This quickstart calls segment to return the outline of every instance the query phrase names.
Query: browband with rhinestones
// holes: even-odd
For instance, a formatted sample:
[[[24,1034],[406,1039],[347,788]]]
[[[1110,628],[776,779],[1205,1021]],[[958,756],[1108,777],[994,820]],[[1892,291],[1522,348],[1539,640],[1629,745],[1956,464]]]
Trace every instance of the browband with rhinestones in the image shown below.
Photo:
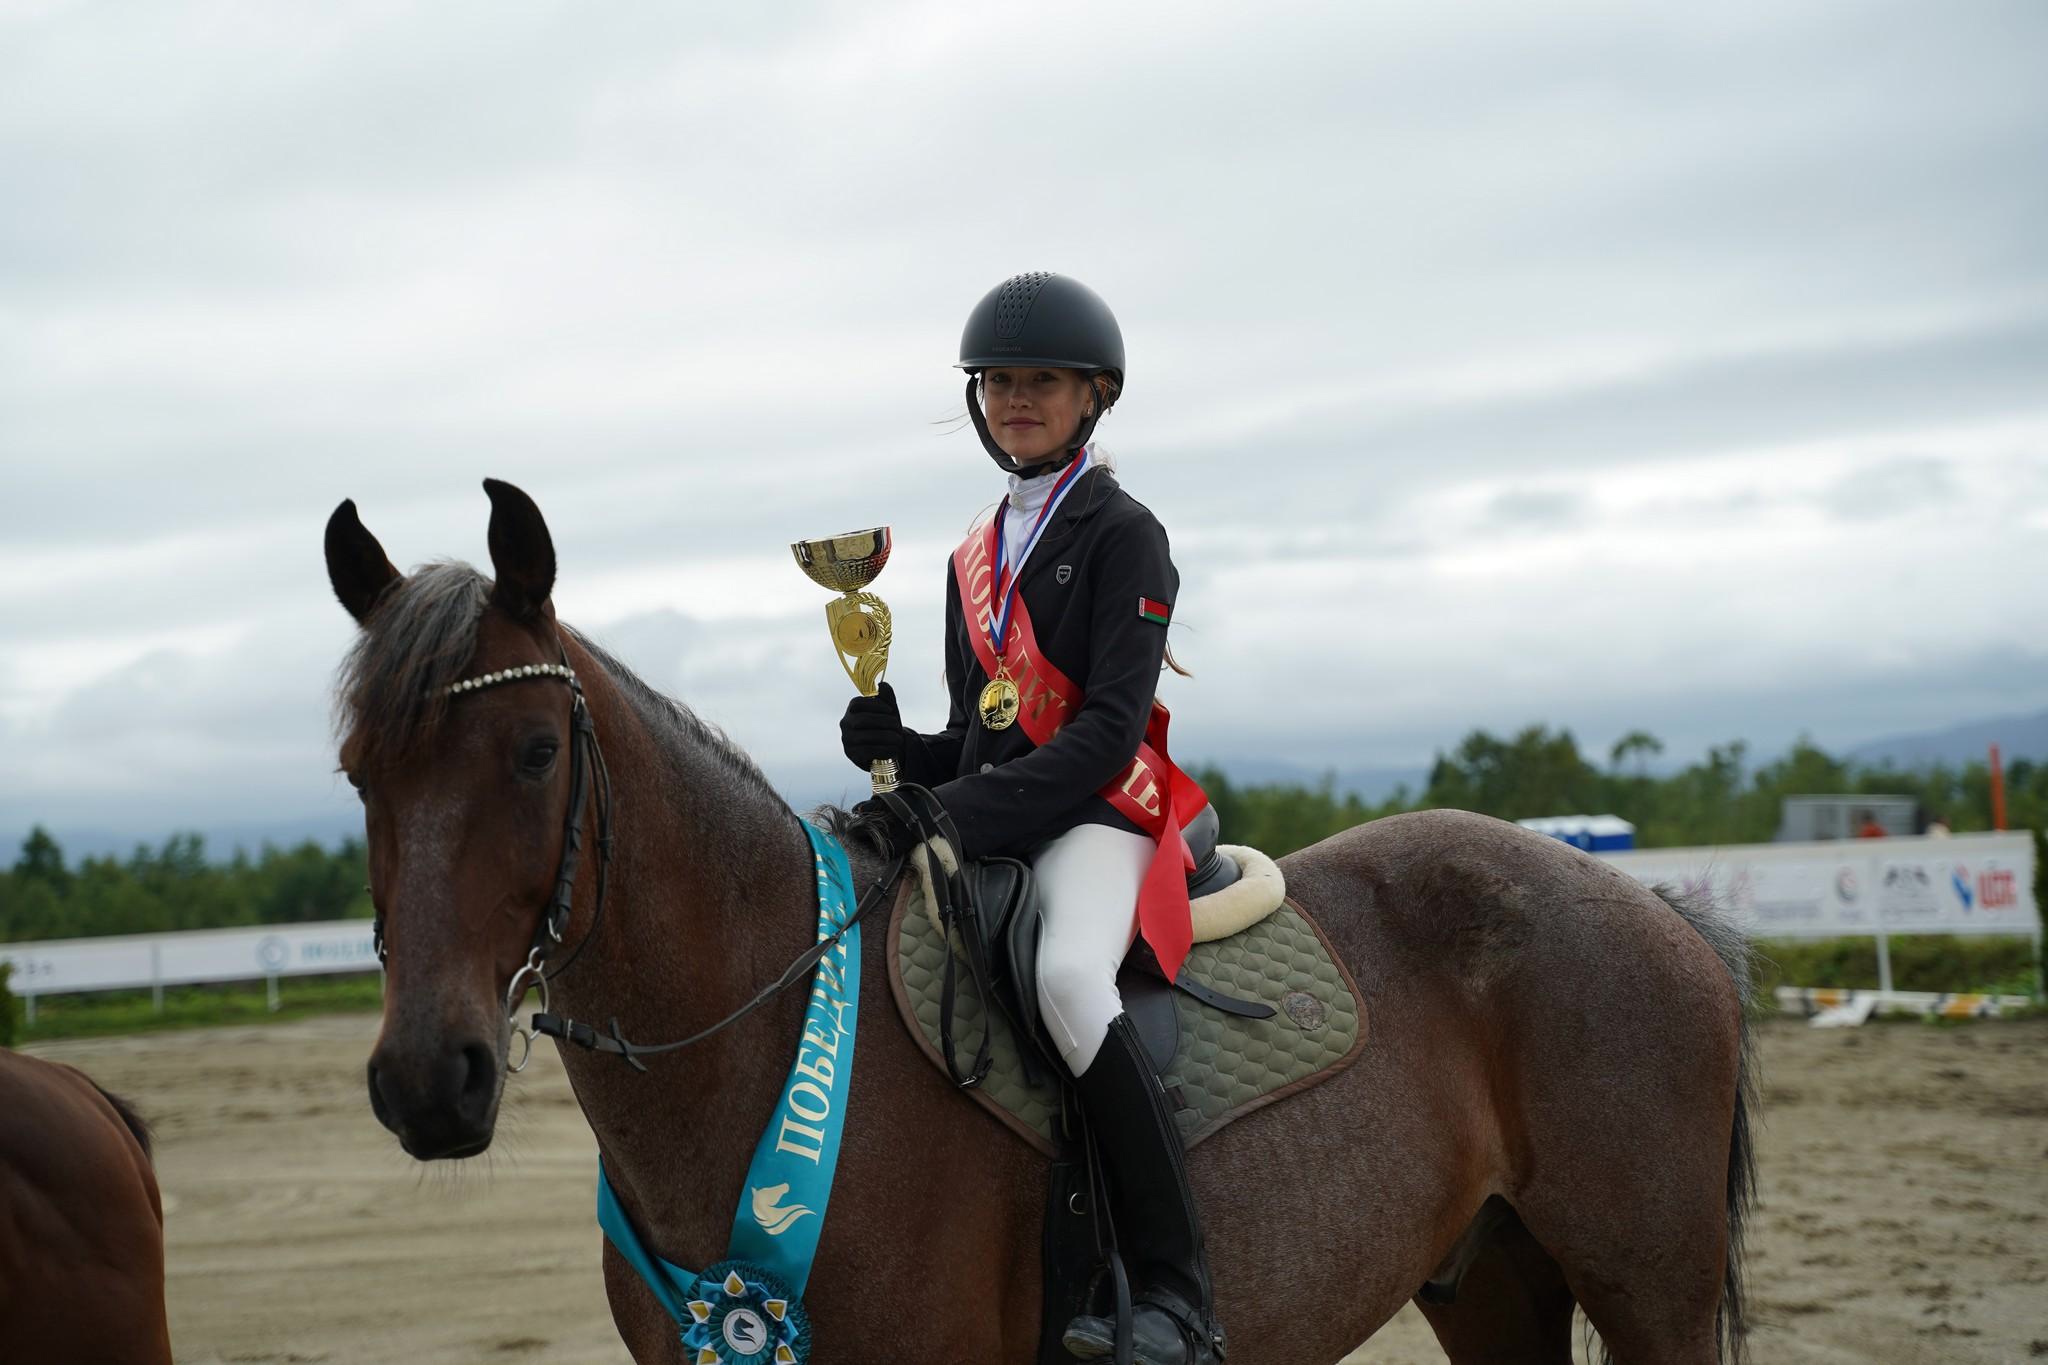
[[[531,664],[503,670],[450,684],[443,690],[450,695],[458,694],[509,681],[546,676],[559,677],[574,685],[577,680],[572,668],[565,664]]]

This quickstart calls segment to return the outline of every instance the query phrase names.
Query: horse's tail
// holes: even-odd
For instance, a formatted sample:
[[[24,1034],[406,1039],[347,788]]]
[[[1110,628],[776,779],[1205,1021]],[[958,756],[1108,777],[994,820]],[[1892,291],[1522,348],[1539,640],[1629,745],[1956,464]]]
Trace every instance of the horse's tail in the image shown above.
[[[1736,987],[1740,1007],[1736,1088],[1726,1181],[1727,1244],[1722,1297],[1716,1320],[1719,1359],[1737,1365],[1743,1360],[1747,1330],[1743,1271],[1744,1243],[1756,1182],[1754,1118],[1757,1104],[1755,1042],[1749,1021],[1754,998],[1753,949],[1747,934],[1707,896],[1682,893],[1668,886],[1657,886],[1654,892],[1695,930],[1722,960]]]
[[[145,1157],[153,1160],[153,1135],[150,1125],[129,1102],[110,1092],[96,1082],[92,1082],[95,1089],[113,1108],[140,1146]]]

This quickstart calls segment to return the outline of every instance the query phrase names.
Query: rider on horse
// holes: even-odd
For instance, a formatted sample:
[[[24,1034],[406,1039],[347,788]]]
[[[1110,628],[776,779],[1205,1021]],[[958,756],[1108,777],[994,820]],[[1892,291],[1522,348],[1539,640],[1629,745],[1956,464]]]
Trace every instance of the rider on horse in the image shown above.
[[[930,788],[958,829],[964,858],[1004,854],[1029,861],[1039,886],[1043,923],[1037,990],[1042,1018],[1058,1045],[1110,1171],[1114,1209],[1137,1289],[1132,1332],[1137,1358],[1151,1365],[1206,1365],[1223,1357],[1197,1215],[1176,1120],[1115,986],[1118,968],[1141,932],[1171,979],[1190,941],[1180,826],[1203,802],[1165,755],[1165,712],[1153,695],[1162,664],[1173,665],[1165,637],[1178,585],[1165,531],[1152,513],[1123,490],[1090,435],[1124,388],[1124,347],[1117,321],[1099,295],[1063,275],[1015,275],[989,292],[969,315],[960,348],[970,417],[988,454],[1008,476],[1009,494],[956,552],[948,568],[946,663],[951,708],[945,729],[928,735],[904,727],[891,688],[851,701],[841,725],[844,751],[860,767],[893,758],[905,781]],[[1068,1326],[1064,1344],[1087,1359],[1113,1350],[1113,1324],[1084,1315]]]

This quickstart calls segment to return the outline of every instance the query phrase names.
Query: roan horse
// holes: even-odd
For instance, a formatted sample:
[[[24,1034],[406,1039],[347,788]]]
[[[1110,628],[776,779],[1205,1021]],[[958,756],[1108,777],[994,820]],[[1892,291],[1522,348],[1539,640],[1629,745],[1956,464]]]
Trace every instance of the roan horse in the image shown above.
[[[149,1129],[129,1106],[71,1067],[0,1048],[0,1360],[101,1365],[170,1365],[172,1358],[166,1317],[162,1207],[151,1163]]]
[[[1338,1362],[1414,1296],[1452,1361],[1569,1361],[1575,1303],[1616,1360],[1674,1365],[1741,1357],[1741,1236],[1751,1182],[1744,939],[1716,913],[1659,895],[1562,843],[1468,812],[1395,816],[1347,831],[1283,860],[1288,886],[1347,960],[1370,1011],[1371,1039],[1357,1064],[1323,1085],[1242,1119],[1191,1154],[1233,1364]],[[363,629],[338,679],[342,767],[364,798],[372,884],[388,951],[384,1017],[367,1075],[374,1113],[416,1159],[473,1156],[490,1144],[511,1050],[507,996],[555,883],[569,798],[573,690],[551,672],[450,696],[450,685],[513,668],[573,667],[612,775],[609,905],[595,922],[593,877],[576,882],[553,1009],[640,1040],[680,1038],[726,1017],[813,943],[813,858],[796,816],[731,742],[554,618],[555,554],[539,509],[515,487],[487,480],[494,582],[461,564],[436,563],[402,576],[344,501],[325,533],[330,582]],[[1031,1362],[1038,1342],[1044,1161],[949,1088],[872,983],[864,995],[837,1188],[807,1296],[820,1361]],[[803,993],[789,992],[690,1050],[648,1060],[649,1073],[566,1046],[560,1055],[621,1202],[649,1245],[667,1260],[698,1267],[720,1259],[751,1152],[780,1096],[798,1036]],[[608,1243],[604,1276],[616,1326],[638,1362],[681,1361],[676,1327]],[[867,981],[887,980],[879,918],[862,943]],[[864,891],[886,866],[876,849],[850,848],[856,887]]]

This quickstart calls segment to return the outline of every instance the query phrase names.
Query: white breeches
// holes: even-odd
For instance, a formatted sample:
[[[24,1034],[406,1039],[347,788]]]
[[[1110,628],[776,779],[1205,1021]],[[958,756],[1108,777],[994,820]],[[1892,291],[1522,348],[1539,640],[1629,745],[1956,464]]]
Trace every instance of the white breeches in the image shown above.
[[[1031,860],[1040,893],[1043,928],[1038,959],[1038,996],[1042,1017],[1071,1072],[1078,1077],[1091,1065],[1122,1005],[1115,977],[1137,934],[1137,896],[1155,846],[1142,835],[1101,825],[1080,825],[1050,842]]]

